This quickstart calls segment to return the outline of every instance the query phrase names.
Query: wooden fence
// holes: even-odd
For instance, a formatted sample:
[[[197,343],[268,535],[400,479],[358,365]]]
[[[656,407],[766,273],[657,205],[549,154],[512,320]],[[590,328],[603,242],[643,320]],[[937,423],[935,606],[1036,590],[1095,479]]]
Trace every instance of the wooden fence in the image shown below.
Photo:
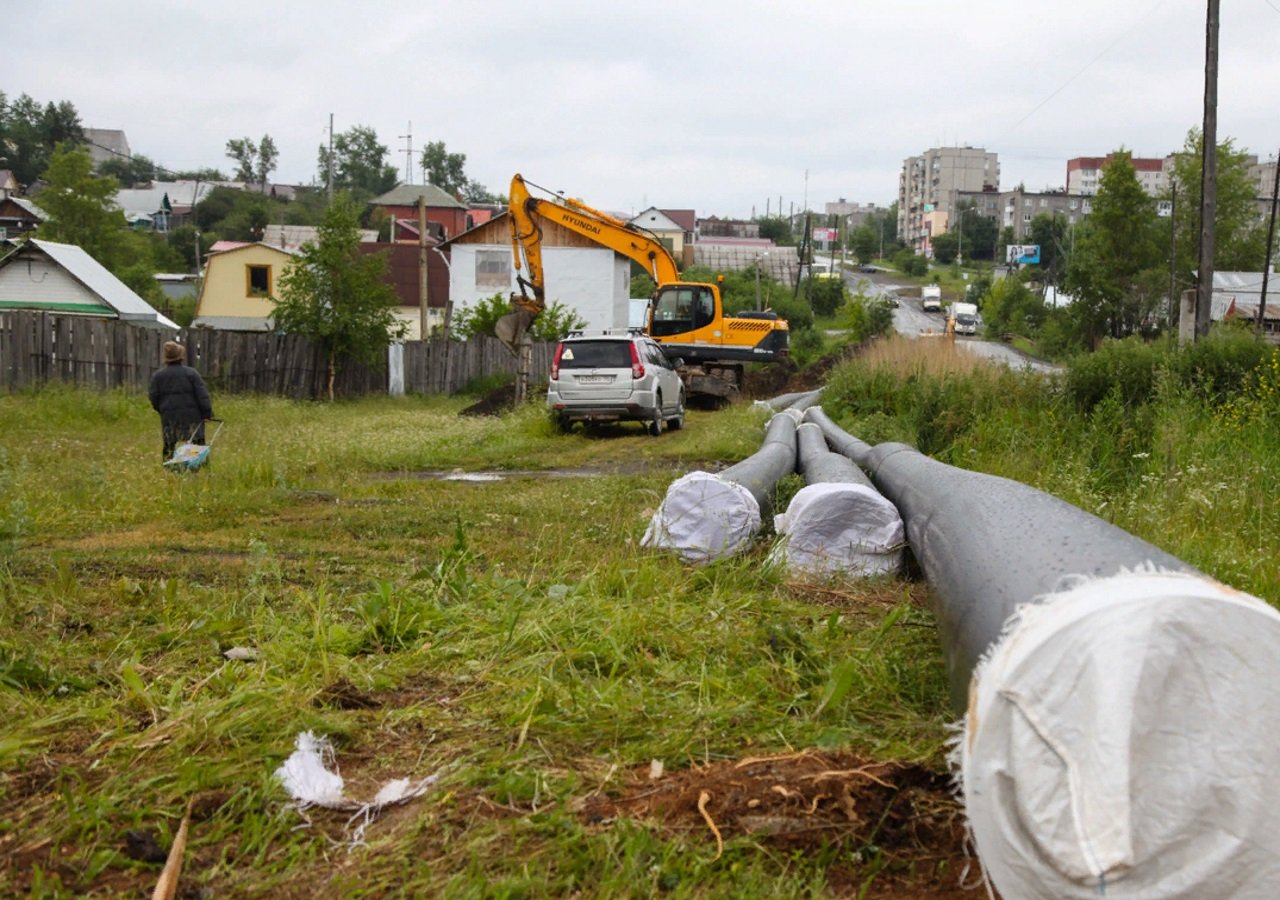
[[[11,391],[56,381],[91,388],[145,391],[151,374],[160,366],[163,341],[177,339],[187,347],[187,362],[201,372],[212,391],[252,392],[308,399],[326,396],[326,359],[319,347],[296,335],[187,329],[174,333],[99,318],[10,311],[0,313],[0,388]],[[516,360],[506,347],[492,337],[461,342],[438,339],[403,343],[403,386],[406,393],[456,393],[481,378],[515,375]],[[372,368],[349,362],[339,369],[334,392],[345,397],[389,392],[390,367]],[[534,345],[532,377],[537,382],[549,370],[554,344],[538,343]]]

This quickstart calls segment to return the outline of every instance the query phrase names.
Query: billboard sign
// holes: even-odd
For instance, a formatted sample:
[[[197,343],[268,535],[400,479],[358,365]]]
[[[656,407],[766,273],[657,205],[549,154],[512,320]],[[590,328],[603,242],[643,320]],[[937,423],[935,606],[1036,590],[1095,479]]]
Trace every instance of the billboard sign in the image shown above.
[[[1007,245],[1007,263],[1012,264],[1038,264],[1040,260],[1040,245],[1014,245]]]
[[[812,228],[812,236],[815,241],[821,241],[828,242],[837,240],[837,229],[833,228]]]

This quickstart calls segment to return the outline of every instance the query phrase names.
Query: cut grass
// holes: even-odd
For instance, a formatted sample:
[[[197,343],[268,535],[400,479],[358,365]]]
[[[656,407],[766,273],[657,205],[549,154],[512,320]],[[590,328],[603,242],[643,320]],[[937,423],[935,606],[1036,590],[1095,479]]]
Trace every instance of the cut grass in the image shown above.
[[[390,399],[323,405],[237,397],[214,398],[227,423],[205,471],[180,477],[159,469],[157,424],[141,397],[49,390],[4,398],[0,416],[0,713],[9,725],[0,741],[0,892],[52,896],[136,894],[152,885],[159,867],[127,858],[124,832],[149,831],[165,846],[191,797],[197,797],[183,882],[229,896],[548,895],[610,896],[671,890],[694,895],[801,896],[895,876],[933,878],[929,854],[957,852],[954,843],[866,857],[854,821],[785,852],[760,835],[730,833],[719,860],[711,833],[653,820],[590,822],[579,813],[584,797],[624,792],[635,770],[658,758],[672,773],[814,746],[941,768],[947,716],[942,662],[922,586],[890,579],[859,585],[793,583],[763,563],[766,541],[742,559],[694,569],[637,545],[646,523],[675,473],[739,460],[758,446],[764,415],[743,404],[718,413],[691,412],[687,429],[655,440],[627,427],[557,436],[535,406],[495,419],[458,418],[463,401]],[[271,775],[306,728],[332,737],[353,796],[368,797],[386,778],[442,773],[438,789],[370,826],[367,848],[347,852],[342,817],[315,812],[306,830]],[[493,482],[442,481],[419,474],[457,469],[595,469],[593,477],[516,476]],[[227,660],[232,647],[254,648],[257,660]]]

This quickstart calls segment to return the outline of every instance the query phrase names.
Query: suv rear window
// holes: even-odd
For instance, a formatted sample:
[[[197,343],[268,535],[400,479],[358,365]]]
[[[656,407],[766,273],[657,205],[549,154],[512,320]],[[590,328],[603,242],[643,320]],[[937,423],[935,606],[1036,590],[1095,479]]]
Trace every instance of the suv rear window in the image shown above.
[[[564,342],[560,361],[561,368],[628,368],[632,365],[631,357],[630,342],[622,340],[614,341],[580,341]]]

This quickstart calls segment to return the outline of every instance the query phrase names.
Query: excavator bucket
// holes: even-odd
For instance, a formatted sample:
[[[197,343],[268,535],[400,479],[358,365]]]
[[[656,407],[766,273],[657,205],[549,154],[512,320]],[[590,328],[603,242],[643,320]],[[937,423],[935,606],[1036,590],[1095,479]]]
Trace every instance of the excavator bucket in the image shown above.
[[[518,308],[512,312],[500,318],[495,324],[495,334],[513,354],[517,354],[520,341],[527,331],[534,317],[528,309]]]

